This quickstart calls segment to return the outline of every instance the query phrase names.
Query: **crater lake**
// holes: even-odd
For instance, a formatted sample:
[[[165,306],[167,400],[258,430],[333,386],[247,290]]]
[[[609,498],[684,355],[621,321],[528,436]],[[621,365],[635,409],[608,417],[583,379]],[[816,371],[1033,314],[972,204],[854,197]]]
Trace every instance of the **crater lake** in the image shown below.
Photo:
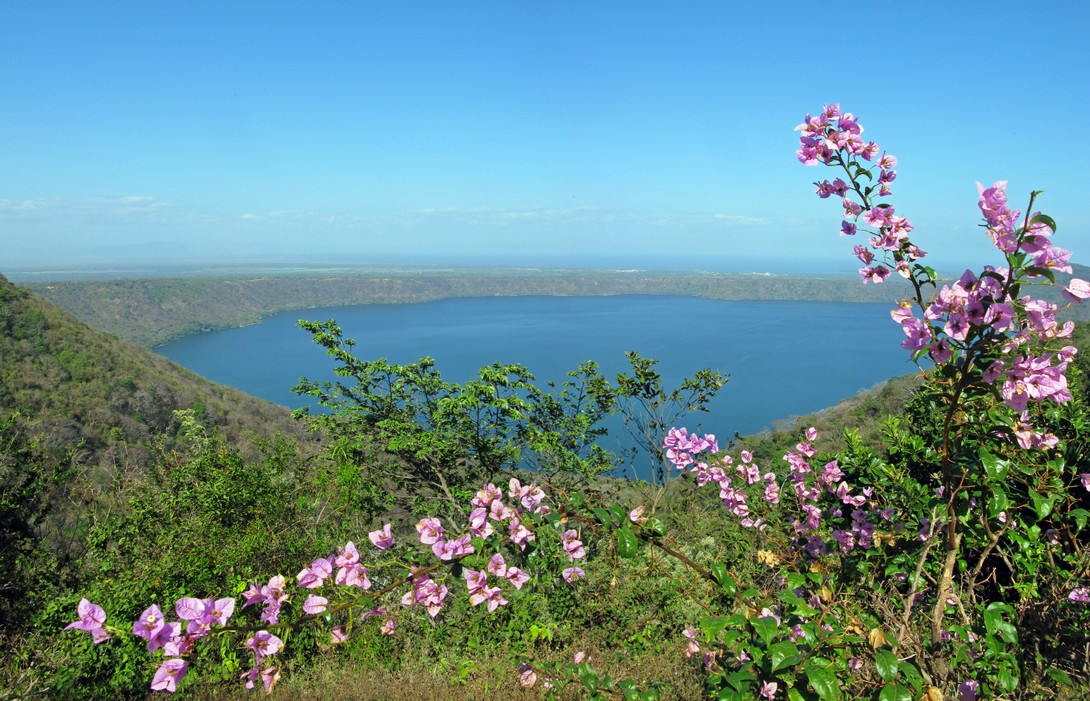
[[[333,379],[333,362],[296,323],[300,320],[336,320],[348,338],[355,338],[357,357],[403,363],[431,356],[445,379],[464,383],[481,367],[496,362],[523,364],[541,381],[560,382],[585,359],[597,361],[608,378],[629,368],[624,351],[633,350],[660,361],[657,367],[667,390],[704,367],[730,374],[730,380],[713,402],[709,413],[689,417],[688,426],[725,437],[762,431],[776,420],[820,410],[889,378],[916,370],[899,344],[904,334],[890,319],[888,304],[748,301],[727,301],[671,296],[533,297],[456,298],[424,303],[315,308],[278,313],[255,325],[189,336],[155,349],[162,355],[207,378],[293,409],[309,402],[291,391],[302,376],[316,380]],[[602,445],[618,440],[615,427]]]

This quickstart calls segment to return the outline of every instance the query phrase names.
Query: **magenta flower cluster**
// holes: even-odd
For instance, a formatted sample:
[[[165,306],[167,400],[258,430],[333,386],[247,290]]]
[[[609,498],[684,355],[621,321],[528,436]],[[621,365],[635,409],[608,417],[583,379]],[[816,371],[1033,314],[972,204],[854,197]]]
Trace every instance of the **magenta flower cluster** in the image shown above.
[[[841,235],[870,232],[869,245],[856,245],[853,250],[864,266],[859,272],[864,282],[883,282],[895,270],[914,284],[921,318],[913,312],[914,303],[905,301],[890,313],[906,336],[901,345],[918,357],[925,352],[937,365],[962,361],[979,342],[1003,341],[1001,355],[980,368],[983,383],[999,383],[1002,400],[1016,412],[1025,412],[1028,402],[1066,402],[1071,398],[1065,372],[1077,349],[1069,345],[1057,351],[1043,351],[1046,345],[1072,335],[1073,323],[1058,324],[1055,305],[1020,294],[1014,267],[1028,279],[1070,271],[1070,252],[1053,245],[1054,222],[1038,212],[1023,218],[1021,212],[1007,207],[1006,180],[986,188],[978,183],[979,205],[989,238],[1006,259],[1006,267],[986,267],[979,276],[968,270],[953,284],[944,286],[927,302],[920,291],[924,284],[935,285],[934,272],[916,263],[926,255],[908,238],[914,226],[887,203],[875,204],[873,198],[889,196],[898,159],[880,151],[879,145],[861,138],[863,130],[856,117],[832,103],[814,118],[808,114],[796,130],[801,132],[798,159],[806,165],[823,164],[841,169],[845,177],[816,183],[818,197],[840,196],[845,217],[841,224]],[[1021,447],[1038,449],[1056,446],[1055,436],[1035,432],[1024,413],[1012,432]],[[1076,303],[1090,297],[1090,283],[1074,278],[1063,289],[1065,298]]]
[[[845,555],[855,548],[867,549],[872,546],[876,520],[892,521],[893,513],[890,509],[865,510],[872,490],[865,487],[861,494],[854,493],[837,461],[829,461],[819,471],[808,462],[816,453],[812,445],[818,434],[812,426],[805,433],[805,439],[782,457],[789,467],[787,483],[795,497],[798,516],[791,522],[800,548],[812,556],[825,555],[833,542]],[[667,458],[678,469],[688,469],[700,486],[713,482],[719,486],[725,509],[740,519],[739,523],[745,527],[763,530],[767,525],[763,517],[755,517],[751,510],[751,498],[761,502],[766,510],[781,504],[781,487],[774,472],[761,472],[749,451],[742,450],[737,464],[729,454],[719,459],[712,451],[717,448],[713,436],[694,437],[684,429],[671,428],[663,444]],[[823,519],[828,514],[844,526],[830,525],[828,542],[821,534]],[[681,443],[704,449],[697,452],[676,450]],[[733,480],[727,469],[733,466],[736,475]],[[827,496],[828,504],[822,503],[822,496]],[[719,463],[709,467],[709,462]]]
[[[427,567],[411,567],[403,582],[410,586],[400,600],[405,609],[421,608],[432,618],[440,614],[449,592],[447,585],[430,576],[437,570],[476,552],[473,539],[489,539],[496,548],[507,541],[522,551],[536,538],[531,517],[549,515],[545,491],[534,483],[524,485],[517,479],[511,479],[505,503],[503,492],[493,484],[486,484],[471,500],[472,509],[465,532],[452,538],[438,518],[425,517],[415,525],[420,544],[427,545],[439,562]],[[149,653],[160,651],[165,660],[158,667],[151,684],[153,690],[175,691],[190,667],[186,658],[199,640],[213,633],[213,625],[228,633],[235,629],[225,627],[235,610],[235,598],[207,599],[184,597],[175,602],[177,621],[168,622],[156,604],[145,610],[131,628],[134,635],[147,639]],[[300,607],[303,615],[312,618],[329,610],[331,601],[316,592],[330,584],[343,601],[337,610],[352,607],[361,601],[360,595],[344,597],[352,590],[363,593],[361,600],[372,606],[360,619],[387,616],[386,610],[373,606],[374,599],[398,587],[398,581],[385,582],[383,591],[375,592],[371,578],[375,569],[366,567],[354,542],[349,542],[333,555],[316,559],[295,576],[298,589],[308,594]],[[259,630],[245,641],[255,663],[241,678],[246,688],[253,689],[259,679],[269,692],[281,675],[270,661],[285,645],[269,628],[290,628],[305,619],[282,624],[283,607],[294,599],[286,577],[276,574],[264,585],[254,582],[243,594],[243,608],[261,605],[260,621],[269,629]],[[500,586],[490,584],[489,576],[520,591],[532,575],[509,563],[500,552],[493,553],[484,570],[467,569],[462,572],[471,606],[484,605],[490,612],[508,603]],[[97,645],[120,631],[107,629],[105,610],[83,598],[78,607],[79,619],[65,628],[88,631]],[[562,550],[572,564],[586,556],[586,550],[576,530],[568,529],[561,536]],[[377,552],[395,547],[390,523],[367,535]],[[562,578],[569,583],[585,577],[584,571],[574,565],[562,571]],[[395,619],[387,617],[378,628],[381,635],[393,635],[397,627]],[[331,643],[343,643],[349,634],[340,624],[331,630]],[[507,538],[502,540],[496,528],[506,528]]]

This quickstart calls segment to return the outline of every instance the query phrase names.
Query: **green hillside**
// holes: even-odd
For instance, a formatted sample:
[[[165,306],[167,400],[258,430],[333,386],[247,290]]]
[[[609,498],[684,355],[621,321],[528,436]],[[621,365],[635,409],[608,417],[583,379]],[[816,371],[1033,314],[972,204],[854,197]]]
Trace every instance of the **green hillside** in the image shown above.
[[[86,537],[98,518],[126,505],[121,495],[156,469],[165,456],[184,447],[183,421],[176,411],[187,410],[250,459],[262,452],[260,447],[278,435],[298,436],[302,433],[286,409],[208,381],[139,346],[91,328],[45,300],[0,276],[0,497],[4,511],[0,526],[5,546],[0,571],[0,630],[9,617],[25,616],[22,597],[44,597],[62,576],[78,578],[86,569]],[[28,590],[28,579],[40,576],[44,567],[51,575]]]
[[[98,462],[105,447],[124,445],[136,451],[154,435],[176,427],[173,410],[194,409],[234,442],[244,441],[248,434],[268,435],[294,429],[288,411],[228,387],[212,383],[143,348],[87,326],[53,304],[0,276],[0,415],[20,414],[20,422],[29,432],[44,434],[51,449],[79,449],[78,461]]]

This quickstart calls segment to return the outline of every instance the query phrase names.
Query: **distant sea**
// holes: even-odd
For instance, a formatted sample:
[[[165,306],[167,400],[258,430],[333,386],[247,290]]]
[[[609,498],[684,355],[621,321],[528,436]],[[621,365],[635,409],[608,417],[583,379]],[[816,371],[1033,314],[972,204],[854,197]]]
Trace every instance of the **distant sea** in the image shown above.
[[[692,417],[687,423],[726,438],[737,432],[748,435],[770,427],[778,419],[814,412],[892,377],[915,370],[899,343],[904,335],[889,317],[889,305],[805,302],[727,301],[665,296],[616,296],[612,297],[510,297],[455,299],[427,303],[320,308],[274,314],[257,325],[190,336],[155,349],[161,354],[207,378],[293,409],[306,403],[290,391],[300,378],[333,379],[332,362],[296,321],[336,319],[347,337],[357,339],[356,352],[360,358],[384,358],[400,364],[431,355],[445,378],[461,383],[472,378],[478,368],[496,361],[523,364],[540,380],[561,381],[584,360],[596,360],[608,377],[627,368],[626,349],[660,361],[659,370],[668,388],[705,366],[731,375],[709,413]]]

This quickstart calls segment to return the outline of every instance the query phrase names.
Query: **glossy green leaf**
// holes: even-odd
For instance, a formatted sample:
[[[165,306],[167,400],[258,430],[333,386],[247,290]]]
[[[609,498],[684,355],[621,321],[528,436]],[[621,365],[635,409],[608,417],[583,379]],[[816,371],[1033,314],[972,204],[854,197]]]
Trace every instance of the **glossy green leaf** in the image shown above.
[[[766,616],[759,618],[752,622],[753,627],[763,642],[767,646],[775,635],[779,625],[774,618]]]
[[[887,684],[881,691],[878,697],[879,701],[912,701],[912,695],[909,689],[898,684]]]
[[[715,639],[718,634],[729,624],[730,619],[726,617],[707,617],[701,620],[701,628],[706,636],[706,640],[710,642]]]
[[[985,608],[983,617],[986,629],[991,636],[998,635],[1005,643],[1016,644],[1018,640],[1016,628],[1004,619],[1004,614],[1012,615],[1013,609],[1009,604],[998,602],[993,602]]]
[[[1019,684],[1019,678],[1016,670],[1009,667],[1004,667],[999,670],[997,677],[998,685],[1004,692],[1013,693],[1017,688]]]
[[[1047,498],[1040,494],[1034,490],[1030,489],[1028,493],[1033,503],[1034,510],[1038,520],[1043,520],[1052,510],[1055,500],[1054,498]]]
[[[723,589],[726,594],[733,597],[737,594],[737,582],[729,572],[726,566],[721,563],[713,563],[710,568],[713,576]]]
[[[894,680],[899,672],[899,660],[896,655],[888,650],[880,649],[875,652],[875,663],[879,674],[886,682]]]
[[[664,520],[659,517],[655,516],[648,519],[646,525],[647,529],[656,537],[661,537],[666,535],[667,529]]]
[[[1001,459],[990,452],[987,449],[981,448],[980,453],[981,463],[983,467],[986,478],[990,481],[996,481],[1000,482],[1006,479],[1009,472],[1010,465],[1009,461]]]
[[[1031,266],[1026,268],[1027,275],[1034,276],[1039,276],[1048,279],[1051,283],[1055,284],[1055,275],[1053,270],[1049,268]]]
[[[772,663],[771,671],[775,672],[780,669],[789,666],[798,662],[800,658],[798,647],[794,642],[787,640],[773,644],[769,649]]]
[[[614,525],[621,526],[629,523],[628,514],[624,508],[624,507],[618,504],[615,504],[609,507],[608,511],[613,520]]]
[[[816,657],[810,661],[805,670],[806,676],[811,686],[821,699],[840,699],[840,693],[835,674],[828,668],[829,662]]]
[[[639,549],[639,540],[634,532],[626,526],[616,529],[617,552],[620,557],[625,558],[629,558],[635,556]]]
[[[903,677],[915,692],[922,692],[923,688],[923,679],[921,674],[915,664],[909,661],[900,662],[900,671]]]
[[[1044,214],[1037,214],[1031,218],[1030,223],[1031,225],[1037,223],[1042,223],[1049,227],[1054,233],[1057,229],[1057,224],[1053,218]]]
[[[1073,686],[1073,682],[1069,675],[1064,670],[1053,668],[1047,671],[1047,675],[1054,681],[1060,684],[1068,686]]]

